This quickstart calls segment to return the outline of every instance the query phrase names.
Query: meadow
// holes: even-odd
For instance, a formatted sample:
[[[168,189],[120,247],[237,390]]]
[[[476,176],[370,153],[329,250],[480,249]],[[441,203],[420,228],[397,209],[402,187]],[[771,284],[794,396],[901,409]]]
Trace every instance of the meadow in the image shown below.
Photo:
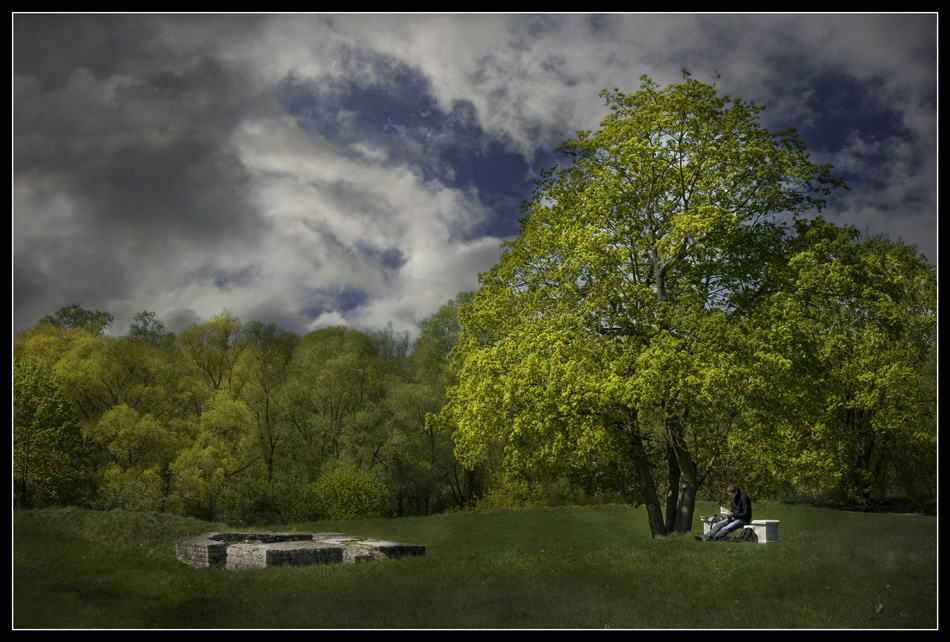
[[[174,539],[229,527],[166,514],[117,511],[98,512],[72,508],[13,512],[13,627],[17,629],[94,628],[224,629],[229,628],[412,628],[423,629],[500,628],[696,629],[727,628],[937,628],[937,519],[931,516],[850,512],[778,503],[755,503],[756,517],[781,519],[779,544],[703,543],[683,534],[652,541],[643,509],[619,505],[460,512],[413,518],[304,523],[256,530],[342,531],[350,534],[426,545],[426,557],[357,564],[275,568],[236,572],[219,569],[193,569],[175,560]],[[696,515],[717,512],[715,504],[700,504]]]

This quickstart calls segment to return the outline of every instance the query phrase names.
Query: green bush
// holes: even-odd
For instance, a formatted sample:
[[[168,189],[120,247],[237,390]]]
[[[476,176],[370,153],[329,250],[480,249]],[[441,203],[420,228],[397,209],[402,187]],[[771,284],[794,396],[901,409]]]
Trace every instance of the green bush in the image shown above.
[[[279,480],[270,481],[251,477],[239,477],[230,480],[218,500],[216,508],[216,518],[231,524],[245,526],[276,523],[286,523],[291,511],[289,507],[291,491],[287,484]]]
[[[499,508],[521,508],[541,506],[545,505],[544,490],[540,483],[513,477],[505,476],[494,483],[487,493],[476,501],[474,510],[487,510]]]
[[[336,520],[362,519],[388,516],[390,512],[389,507],[389,494],[386,488],[372,472],[350,468],[338,468],[322,475],[315,483],[314,487],[320,503],[320,511],[325,519]]]
[[[304,486],[296,498],[291,511],[290,521],[295,522],[309,522],[318,521],[322,518],[320,498],[316,482],[312,482]]]
[[[124,471],[118,466],[113,464],[105,467],[100,489],[93,503],[93,507],[99,510],[107,510],[122,509],[132,511],[149,511],[162,512],[165,507],[165,485],[157,466],[144,470],[129,469]]]

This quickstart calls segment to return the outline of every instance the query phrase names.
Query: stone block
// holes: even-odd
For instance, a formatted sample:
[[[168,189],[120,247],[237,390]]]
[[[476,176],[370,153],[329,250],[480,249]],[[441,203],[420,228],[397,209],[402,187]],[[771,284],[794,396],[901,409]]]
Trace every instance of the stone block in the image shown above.
[[[265,533],[230,532],[226,533],[207,533],[203,535],[177,540],[175,544],[177,560],[199,569],[223,563],[228,570],[239,570],[284,565],[304,565],[322,563],[351,563],[383,559],[393,559],[410,555],[425,556],[425,546],[355,537],[342,533]]]

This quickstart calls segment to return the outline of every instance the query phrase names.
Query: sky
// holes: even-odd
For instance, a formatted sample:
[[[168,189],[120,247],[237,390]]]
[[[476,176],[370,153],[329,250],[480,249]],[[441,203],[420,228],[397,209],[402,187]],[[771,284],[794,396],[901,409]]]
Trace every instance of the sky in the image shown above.
[[[615,88],[633,94],[644,74],[662,86],[681,81],[683,67],[721,92],[766,106],[760,122],[771,131],[795,128],[817,164],[830,163],[851,190],[834,194],[823,214],[829,221],[916,245],[934,265],[937,260],[937,14],[733,14],[529,14],[85,15],[13,14],[13,329],[24,329],[72,302],[114,314],[113,335],[125,335],[135,314],[148,309],[174,333],[228,310],[243,321],[258,320],[300,334],[336,324],[375,331],[388,325],[417,337],[419,323],[460,292],[477,289],[479,275],[499,260],[501,243],[518,236],[521,202],[532,195],[533,179],[558,160],[553,150],[580,130],[594,130],[608,113],[600,91]]]

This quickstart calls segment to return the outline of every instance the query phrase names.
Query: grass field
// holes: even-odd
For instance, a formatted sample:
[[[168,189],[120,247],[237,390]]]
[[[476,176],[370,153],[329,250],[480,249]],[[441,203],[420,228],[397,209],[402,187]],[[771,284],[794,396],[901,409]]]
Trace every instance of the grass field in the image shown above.
[[[651,541],[643,510],[625,506],[573,507],[457,513],[418,518],[301,524],[256,530],[344,531],[350,534],[426,545],[427,556],[363,564],[276,568],[236,572],[219,569],[193,569],[175,560],[174,539],[228,527],[162,514],[56,509],[14,512],[13,628],[716,628],[937,628],[937,519],[919,515],[858,513],[761,502],[755,505],[756,517],[781,519],[779,544],[702,543],[684,535]],[[717,505],[700,505],[697,514],[712,514]]]

